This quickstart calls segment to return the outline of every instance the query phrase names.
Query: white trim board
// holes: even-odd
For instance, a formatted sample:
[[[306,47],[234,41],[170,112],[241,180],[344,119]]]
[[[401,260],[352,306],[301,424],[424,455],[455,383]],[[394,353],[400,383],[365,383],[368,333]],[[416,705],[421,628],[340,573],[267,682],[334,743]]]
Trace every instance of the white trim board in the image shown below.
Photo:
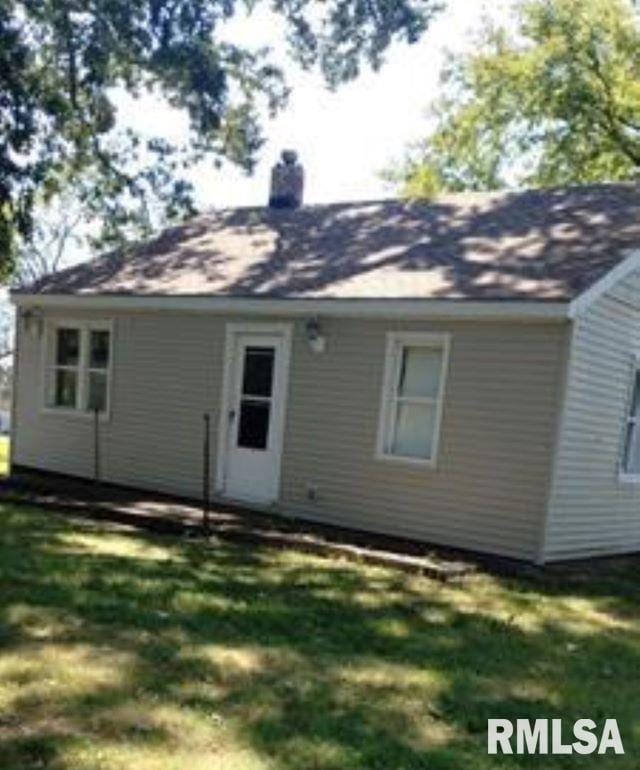
[[[440,441],[442,415],[449,364],[451,337],[450,333],[396,332],[387,332],[383,380],[379,412],[375,459],[381,461],[398,463],[432,469],[436,468]],[[386,449],[385,444],[391,427],[390,422],[391,417],[390,406],[397,386],[398,366],[396,355],[403,347],[412,345],[432,347],[442,350],[442,365],[438,393],[436,399],[436,411],[432,455],[428,458],[423,458],[394,455]]]
[[[11,294],[11,301],[20,308],[112,311],[163,311],[229,313],[247,314],[255,316],[273,316],[300,317],[323,314],[328,316],[397,319],[434,319],[465,318],[489,320],[536,321],[566,321],[570,304],[564,301],[405,299],[370,298],[364,299],[295,298],[291,299],[253,298],[213,296],[68,295],[60,294]]]
[[[87,378],[89,370],[87,358],[88,352],[88,341],[82,342],[91,330],[103,330],[109,332],[109,364],[106,370],[107,380],[107,409],[99,414],[100,422],[109,422],[111,418],[113,392],[115,341],[115,321],[111,318],[92,319],[88,318],[55,317],[46,319],[40,339],[40,401],[39,412],[43,415],[65,418],[88,420],[94,418],[93,413],[82,406],[85,402],[86,389],[88,385]],[[47,396],[50,382],[50,371],[53,367],[52,357],[55,353],[55,334],[57,329],[63,327],[77,328],[81,333],[81,349],[78,367],[79,377],[77,399],[81,405],[74,408],[64,408],[49,405]]]
[[[536,552],[535,563],[542,565],[546,563],[546,555],[549,530],[555,502],[555,493],[559,472],[558,460],[560,453],[561,444],[567,423],[567,408],[571,383],[571,377],[574,370],[576,326],[578,321],[572,323],[567,333],[561,367],[561,377],[556,394],[556,420],[550,457],[550,468],[544,506],[540,523]]]

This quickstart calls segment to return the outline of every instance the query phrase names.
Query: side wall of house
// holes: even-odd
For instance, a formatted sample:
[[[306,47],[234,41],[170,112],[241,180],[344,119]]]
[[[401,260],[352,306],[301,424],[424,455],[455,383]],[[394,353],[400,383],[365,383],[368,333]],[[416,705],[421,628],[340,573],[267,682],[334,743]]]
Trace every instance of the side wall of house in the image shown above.
[[[314,355],[306,343],[303,320],[294,326],[279,508],[284,512],[323,521],[517,557],[535,558],[539,544],[550,476],[567,329],[563,324],[471,322],[407,323],[326,318],[321,321],[327,341],[326,352]],[[203,411],[219,411],[226,322],[247,318],[175,313],[114,315],[114,358],[111,419],[101,426],[102,475],[107,481],[198,497],[201,489]],[[437,468],[431,469],[375,458],[387,331],[449,331],[451,347]],[[42,413],[42,338],[20,331],[20,377],[17,386],[15,463],[89,478],[93,471],[93,431],[90,419]],[[77,312],[62,315],[78,319]]]
[[[626,421],[636,357],[640,354],[640,270],[622,279],[595,301],[574,323],[564,411],[556,456],[556,466],[550,499],[544,550],[544,559],[573,558],[640,550],[640,485],[621,481],[620,470]]]

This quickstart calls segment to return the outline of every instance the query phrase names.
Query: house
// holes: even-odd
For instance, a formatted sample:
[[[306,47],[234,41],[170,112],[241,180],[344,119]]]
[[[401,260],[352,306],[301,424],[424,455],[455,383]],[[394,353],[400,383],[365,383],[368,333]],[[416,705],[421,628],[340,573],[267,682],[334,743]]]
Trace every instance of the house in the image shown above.
[[[64,270],[12,295],[18,311],[12,463],[90,479],[94,473],[97,429],[102,480],[199,498],[203,481],[203,415],[210,415],[212,496],[318,521],[539,562],[640,550],[640,188],[633,185],[605,185],[516,193],[454,195],[423,203],[391,201],[302,206],[302,171],[292,155],[275,167],[270,207],[215,211],[163,232],[156,240]]]

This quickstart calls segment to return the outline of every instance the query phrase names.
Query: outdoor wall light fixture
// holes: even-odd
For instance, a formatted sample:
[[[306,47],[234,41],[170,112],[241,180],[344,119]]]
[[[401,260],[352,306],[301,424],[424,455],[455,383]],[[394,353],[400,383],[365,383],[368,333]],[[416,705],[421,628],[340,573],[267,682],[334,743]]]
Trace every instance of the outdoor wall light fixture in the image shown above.
[[[25,333],[31,337],[41,338],[43,331],[44,321],[42,313],[39,309],[26,309],[21,311],[21,320]]]
[[[322,332],[321,326],[319,320],[316,318],[312,318],[306,321],[305,330],[308,344],[311,350],[316,354],[323,353],[326,348],[326,339]]]

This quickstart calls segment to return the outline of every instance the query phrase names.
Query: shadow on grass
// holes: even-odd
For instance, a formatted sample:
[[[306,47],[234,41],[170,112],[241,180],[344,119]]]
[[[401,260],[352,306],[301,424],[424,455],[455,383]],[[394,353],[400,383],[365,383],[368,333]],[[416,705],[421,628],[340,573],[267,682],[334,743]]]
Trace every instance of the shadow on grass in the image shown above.
[[[169,768],[177,755],[191,767],[242,768],[273,767],[285,770],[391,769],[414,768],[473,770],[497,766],[485,753],[486,721],[488,717],[618,717],[631,759],[633,742],[638,746],[638,672],[640,665],[638,597],[626,589],[638,575],[637,566],[605,583],[581,583],[563,594],[557,580],[546,584],[484,578],[453,588],[399,574],[291,554],[138,535],[24,510],[4,510],[0,547],[0,754],[5,768],[52,767],[61,770],[129,765]],[[539,769],[575,765],[574,758],[538,757],[534,762]],[[625,758],[593,757],[596,767],[624,767]],[[500,767],[529,767],[533,758],[504,757]],[[580,757],[580,767],[590,766],[591,758]],[[615,594],[616,578],[625,589]]]

